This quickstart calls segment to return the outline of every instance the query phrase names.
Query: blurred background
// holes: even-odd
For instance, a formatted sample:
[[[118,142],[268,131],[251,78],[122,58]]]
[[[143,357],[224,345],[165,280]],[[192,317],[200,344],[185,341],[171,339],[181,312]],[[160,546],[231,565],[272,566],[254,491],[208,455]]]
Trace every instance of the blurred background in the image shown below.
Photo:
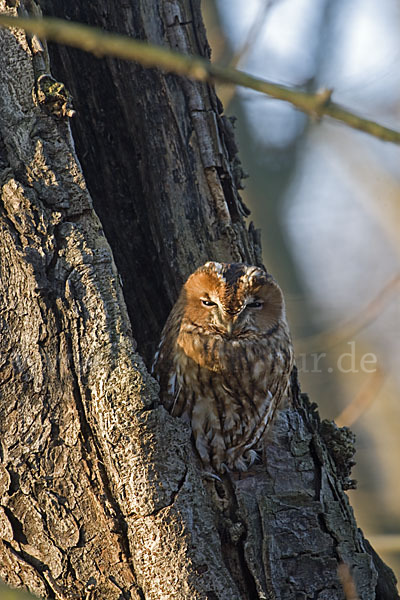
[[[352,474],[358,481],[357,490],[348,492],[360,526],[377,551],[400,578],[400,369],[398,365],[400,354],[400,147],[374,138],[328,119],[316,122],[286,104],[246,89],[218,86],[218,92],[227,114],[237,116],[236,129],[243,167],[250,175],[242,195],[258,228],[262,229],[264,263],[284,288],[303,390],[319,405],[321,418],[336,419],[339,425],[349,425],[357,435],[357,465]],[[333,87],[333,100],[360,115],[400,131],[400,2],[391,0],[201,0],[213,61],[239,68],[264,79],[312,91]]]
[[[4,585],[0,583],[0,600],[34,600],[37,598],[30,594],[19,589],[11,589]]]

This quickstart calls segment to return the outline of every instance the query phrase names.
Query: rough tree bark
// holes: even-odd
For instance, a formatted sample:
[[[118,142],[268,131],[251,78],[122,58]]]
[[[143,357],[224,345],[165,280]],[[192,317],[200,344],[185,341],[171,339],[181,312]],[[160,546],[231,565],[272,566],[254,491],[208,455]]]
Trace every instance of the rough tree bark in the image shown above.
[[[351,567],[362,600],[398,598],[392,573],[378,558],[358,530],[345,493],[352,453],[351,436],[319,421],[318,415],[299,391],[294,373],[290,405],[279,417],[271,437],[267,463],[243,480],[227,477],[221,482],[204,479],[192,447],[188,428],[157,404],[157,389],[140,355],[148,361],[161,327],[183,280],[197,266],[208,259],[261,263],[258,233],[244,222],[247,212],[238,195],[241,174],[231,127],[211,87],[121,61],[96,58],[68,48],[51,46],[52,72],[73,93],[76,115],[73,132],[84,180],[65,116],[60,116],[65,92],[49,87],[47,53],[38,40],[18,31],[0,30],[0,165],[1,169],[0,242],[0,436],[0,577],[13,586],[24,586],[40,596],[50,598],[121,599],[341,599],[345,596],[336,571],[341,560]],[[209,54],[197,0],[143,0],[135,2],[40,0],[0,0],[0,9],[11,14],[42,12],[97,25],[188,52]],[[122,289],[113,256],[123,283]]]

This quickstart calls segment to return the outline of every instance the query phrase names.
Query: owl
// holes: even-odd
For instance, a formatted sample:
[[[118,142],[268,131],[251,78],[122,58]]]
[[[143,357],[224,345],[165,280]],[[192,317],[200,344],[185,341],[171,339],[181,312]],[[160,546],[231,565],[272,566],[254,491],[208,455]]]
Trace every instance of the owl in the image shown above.
[[[271,275],[258,267],[232,263],[207,262],[188,278],[164,326],[159,347],[154,360],[153,371],[160,384],[162,402],[169,412],[186,420],[191,426],[197,451],[206,470],[218,473],[229,471],[246,471],[259,456],[264,432],[269,427],[280,401],[286,392],[293,361],[293,353],[282,291]]]

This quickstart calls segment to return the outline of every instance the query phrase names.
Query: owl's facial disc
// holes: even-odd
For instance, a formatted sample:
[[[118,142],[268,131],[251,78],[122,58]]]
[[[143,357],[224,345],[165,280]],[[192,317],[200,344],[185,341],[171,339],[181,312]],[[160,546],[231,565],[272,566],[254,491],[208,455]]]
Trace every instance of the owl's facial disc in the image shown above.
[[[252,328],[254,313],[258,311],[262,310],[264,304],[263,300],[254,297],[250,297],[245,299],[245,303],[238,308],[226,308],[224,311],[224,320],[227,332],[230,336],[234,333],[239,333],[246,329]]]
[[[226,331],[230,335],[239,316],[242,311],[242,307],[226,307],[220,302],[217,296],[205,294],[200,298],[201,306],[208,311],[210,324],[222,331]]]
[[[182,302],[185,312],[185,316],[191,324],[195,324],[207,331],[230,337],[241,337],[255,333],[262,334],[269,331],[277,324],[284,314],[284,304],[281,290],[270,276],[258,268],[239,264],[227,265],[220,263],[208,263],[189,277],[184,287],[182,295]]]
[[[235,333],[239,333],[245,329],[252,329],[253,319],[255,313],[263,309],[264,302],[261,298],[257,298],[253,296],[247,298],[243,304],[227,305],[221,303],[217,297],[211,297],[207,294],[200,298],[202,306],[209,311],[210,323],[219,329],[226,332],[230,336]]]

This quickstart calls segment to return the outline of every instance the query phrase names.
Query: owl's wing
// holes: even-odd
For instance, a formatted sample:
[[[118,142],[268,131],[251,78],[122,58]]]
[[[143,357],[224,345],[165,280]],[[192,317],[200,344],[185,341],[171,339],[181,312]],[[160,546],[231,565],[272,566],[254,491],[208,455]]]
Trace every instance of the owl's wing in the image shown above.
[[[182,384],[178,375],[176,371],[172,370],[168,379],[167,392],[169,400],[170,407],[167,409],[172,413],[170,414],[175,414],[175,409],[176,409],[179,396],[182,390]]]
[[[283,374],[268,380],[269,389],[259,389],[255,391],[253,398],[247,399],[250,416],[247,425],[243,430],[242,438],[231,450],[231,455],[234,462],[239,461],[241,456],[248,451],[257,448],[264,433],[270,427],[280,403],[287,390],[290,372],[292,367],[292,360],[290,356]],[[249,460],[253,461],[256,456],[254,452],[254,457]]]
[[[162,335],[157,351],[154,357],[151,373],[156,379],[160,385],[160,398],[162,403],[169,412],[176,416],[180,416],[178,402],[179,397],[182,390],[182,383],[174,359],[174,354],[171,347],[174,341],[167,333]]]
[[[273,420],[280,400],[280,394],[277,398],[277,394],[273,395],[268,389],[264,402],[258,408],[257,406],[258,419],[254,419],[253,423],[254,427],[247,432],[247,434],[241,444],[239,444],[237,448],[242,452],[250,449],[257,445],[262,436]]]

